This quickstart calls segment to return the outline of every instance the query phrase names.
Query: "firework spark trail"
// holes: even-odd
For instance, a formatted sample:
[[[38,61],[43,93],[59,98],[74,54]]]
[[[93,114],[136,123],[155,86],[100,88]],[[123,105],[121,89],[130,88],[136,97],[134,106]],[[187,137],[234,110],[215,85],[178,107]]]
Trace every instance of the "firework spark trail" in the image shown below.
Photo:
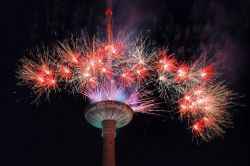
[[[202,85],[200,84],[208,83],[213,80],[217,79],[218,73],[215,73],[214,67],[215,65],[215,61],[206,57],[205,55],[202,55],[196,60],[192,63],[191,62],[185,63],[179,62],[175,59],[173,55],[168,55],[166,50],[160,50],[157,55],[158,57],[155,63],[155,70],[157,74],[153,79],[154,84],[157,85],[161,96],[165,99],[173,102],[176,101],[176,97],[178,97],[186,91],[186,89],[189,89],[197,85]],[[173,98],[172,94],[175,94]],[[168,93],[171,92],[171,94]]]
[[[206,141],[208,141],[216,137],[221,136],[225,132],[224,129],[231,126],[231,116],[228,110],[233,104],[233,92],[229,90],[224,86],[222,82],[216,82],[209,84],[198,86],[192,88],[187,91],[179,101],[179,111],[182,118],[187,118],[192,124],[191,128],[193,132],[195,137],[199,137]]]
[[[207,141],[224,133],[224,129],[230,124],[230,115],[228,111],[230,105],[233,93],[224,86],[223,82],[218,82],[218,74],[215,69],[216,65],[213,59],[209,59],[204,55],[192,62],[184,63],[176,60],[174,55],[168,54],[166,49],[158,49],[158,51],[140,37],[132,43],[127,39],[120,36],[108,42],[95,38],[90,39],[84,36],[82,37],[73,37],[69,40],[57,44],[49,51],[36,52],[37,57],[32,61],[25,58],[21,60],[22,64],[17,75],[21,80],[21,84],[28,85],[39,98],[44,93],[48,94],[52,91],[59,91],[64,85],[72,93],[79,93],[89,98],[91,102],[96,102],[104,100],[115,100],[123,102],[130,106],[135,112],[153,114],[159,110],[159,103],[157,98],[153,97],[156,92],[161,97],[164,102],[178,105],[181,119],[187,119],[192,123],[191,128],[195,136]]]
[[[29,60],[29,59],[25,57],[20,60],[21,64],[23,65],[19,67],[18,75],[17,76],[21,81],[18,83],[21,85],[26,85],[33,90],[33,91],[36,96],[35,102],[36,101],[37,102],[39,98],[40,97],[44,94],[46,94],[46,97],[49,97],[50,92],[53,91],[57,91],[58,89],[58,84],[59,80],[57,80],[56,73],[56,63],[55,59],[54,59],[49,56],[51,54],[50,53],[47,49],[47,48],[42,50],[42,51],[38,49],[34,50],[30,53],[34,58],[34,60]]]
[[[83,89],[83,94],[88,97],[91,101],[93,103],[106,100],[112,100],[119,101],[125,103],[130,106],[133,110],[135,112],[152,114],[153,112],[157,111],[158,107],[158,105],[156,101],[153,97],[149,97],[151,92],[147,91],[142,92],[144,93],[139,92],[138,88],[134,87],[125,87],[121,85],[117,85],[114,80],[112,81],[106,81],[95,88],[94,89],[88,88],[87,87],[84,91]]]
[[[179,112],[181,119],[186,119],[192,123],[191,129],[195,137],[199,140],[199,138],[205,141],[209,141],[214,138],[222,135],[225,131],[224,129],[231,126],[231,116],[228,111],[233,104],[234,100],[234,93],[230,90],[226,88],[223,82],[217,82],[219,74],[215,70],[216,64],[214,59],[210,59],[204,54],[192,63],[178,63],[173,57],[173,55],[167,55],[166,50],[158,51],[158,59],[155,66],[158,76],[154,80],[156,85],[158,85],[158,90],[162,98],[173,103],[178,102],[179,108]],[[171,93],[176,95],[172,97]]]

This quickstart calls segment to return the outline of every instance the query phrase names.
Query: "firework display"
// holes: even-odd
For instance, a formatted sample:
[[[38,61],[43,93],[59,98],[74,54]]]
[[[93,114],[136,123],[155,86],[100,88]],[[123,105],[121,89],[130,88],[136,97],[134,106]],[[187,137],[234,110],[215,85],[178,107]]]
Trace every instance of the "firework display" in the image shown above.
[[[18,76],[20,83],[29,86],[37,96],[36,101],[44,94],[47,96],[54,92],[67,91],[71,94],[79,93],[88,98],[91,103],[95,103],[103,101],[110,100],[124,103],[130,107],[134,112],[138,113],[157,114],[164,113],[164,108],[160,108],[160,102],[172,103],[172,105],[178,107],[178,112],[182,120],[187,120],[191,130],[196,138],[208,141],[219,136],[225,132],[225,128],[231,125],[229,109],[232,103],[233,92],[227,88],[219,78],[214,61],[203,56],[194,61],[185,63],[178,60],[165,49],[154,48],[148,44],[140,37],[132,42],[125,37],[118,36],[117,38],[113,37],[111,26],[111,20],[112,10],[108,9],[106,13],[108,17],[108,40],[102,40],[95,37],[89,39],[85,36],[73,37],[69,40],[57,43],[50,48],[32,52],[34,59],[23,58],[18,72]]]

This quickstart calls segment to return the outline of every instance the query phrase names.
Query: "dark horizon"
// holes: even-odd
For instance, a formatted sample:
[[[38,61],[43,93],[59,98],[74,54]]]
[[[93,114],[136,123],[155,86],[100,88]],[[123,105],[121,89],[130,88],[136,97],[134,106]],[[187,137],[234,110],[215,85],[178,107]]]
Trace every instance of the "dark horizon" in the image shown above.
[[[189,1],[181,0],[158,0],[154,1],[146,0],[113,0],[114,20],[113,30],[116,35],[120,28],[133,35],[148,34],[151,41],[155,42],[160,46],[168,46],[171,52],[176,54],[177,58],[185,60],[204,51],[211,55],[216,54],[217,60],[221,62],[223,73],[222,77],[230,88],[240,95],[237,101],[238,105],[230,110],[233,114],[233,127],[226,129],[226,134],[221,138],[198,144],[193,140],[191,131],[187,129],[187,121],[181,122],[175,113],[166,113],[161,116],[154,116],[142,114],[137,114],[129,125],[117,131],[116,146],[116,158],[118,166],[148,166],[155,165],[160,166],[171,165],[175,166],[184,165],[199,165],[208,166],[212,165],[243,166],[249,165],[249,123],[248,119],[249,89],[249,58],[248,53],[250,49],[250,2],[242,0],[224,0],[220,2],[206,0],[202,1],[194,0]],[[15,77],[20,58],[27,54],[30,49],[43,45],[50,46],[54,43],[70,37],[71,34],[78,34],[82,31],[87,32],[91,37],[98,33],[103,39],[105,35],[105,1],[91,0],[82,1],[78,0],[71,1],[63,0],[25,1],[4,2],[2,6],[4,44],[1,61],[4,74],[2,78],[3,88],[2,98],[3,108],[3,139],[1,143],[1,150],[0,165],[7,166],[43,166],[58,165],[63,166],[70,165],[79,166],[77,165],[97,166],[102,164],[102,144],[101,131],[90,126],[84,118],[84,110],[88,103],[81,95],[72,96],[65,93],[58,95],[53,95],[49,101],[43,101],[38,105],[32,103],[31,90],[22,86],[17,86],[18,81]]]

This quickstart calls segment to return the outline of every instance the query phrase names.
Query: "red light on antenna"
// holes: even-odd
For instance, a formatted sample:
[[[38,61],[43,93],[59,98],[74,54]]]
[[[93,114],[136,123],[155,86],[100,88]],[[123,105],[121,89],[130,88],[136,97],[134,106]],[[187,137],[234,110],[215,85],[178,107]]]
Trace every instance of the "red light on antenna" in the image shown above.
[[[107,9],[105,13],[107,15],[112,15],[113,14],[112,9]]]

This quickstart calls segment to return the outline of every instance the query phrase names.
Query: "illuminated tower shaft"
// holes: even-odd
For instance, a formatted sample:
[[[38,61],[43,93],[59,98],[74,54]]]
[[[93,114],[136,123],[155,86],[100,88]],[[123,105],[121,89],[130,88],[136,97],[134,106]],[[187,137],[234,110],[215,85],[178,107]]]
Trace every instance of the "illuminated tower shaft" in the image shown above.
[[[106,13],[107,27],[107,33],[108,41],[111,42],[113,34],[112,29],[112,13],[113,15],[112,8],[112,0],[107,0],[107,6]]]
[[[116,122],[112,120],[104,120],[102,124],[102,128],[103,146],[103,166],[115,166],[115,146],[116,128]]]
[[[109,100],[105,101],[101,101],[93,104],[87,107],[85,111],[85,117],[88,122],[89,123],[93,126],[102,129],[103,145],[103,166],[115,166],[115,147],[116,129],[122,127],[126,125],[132,120],[133,116],[133,112],[131,108],[127,105],[123,103],[116,101]]]

